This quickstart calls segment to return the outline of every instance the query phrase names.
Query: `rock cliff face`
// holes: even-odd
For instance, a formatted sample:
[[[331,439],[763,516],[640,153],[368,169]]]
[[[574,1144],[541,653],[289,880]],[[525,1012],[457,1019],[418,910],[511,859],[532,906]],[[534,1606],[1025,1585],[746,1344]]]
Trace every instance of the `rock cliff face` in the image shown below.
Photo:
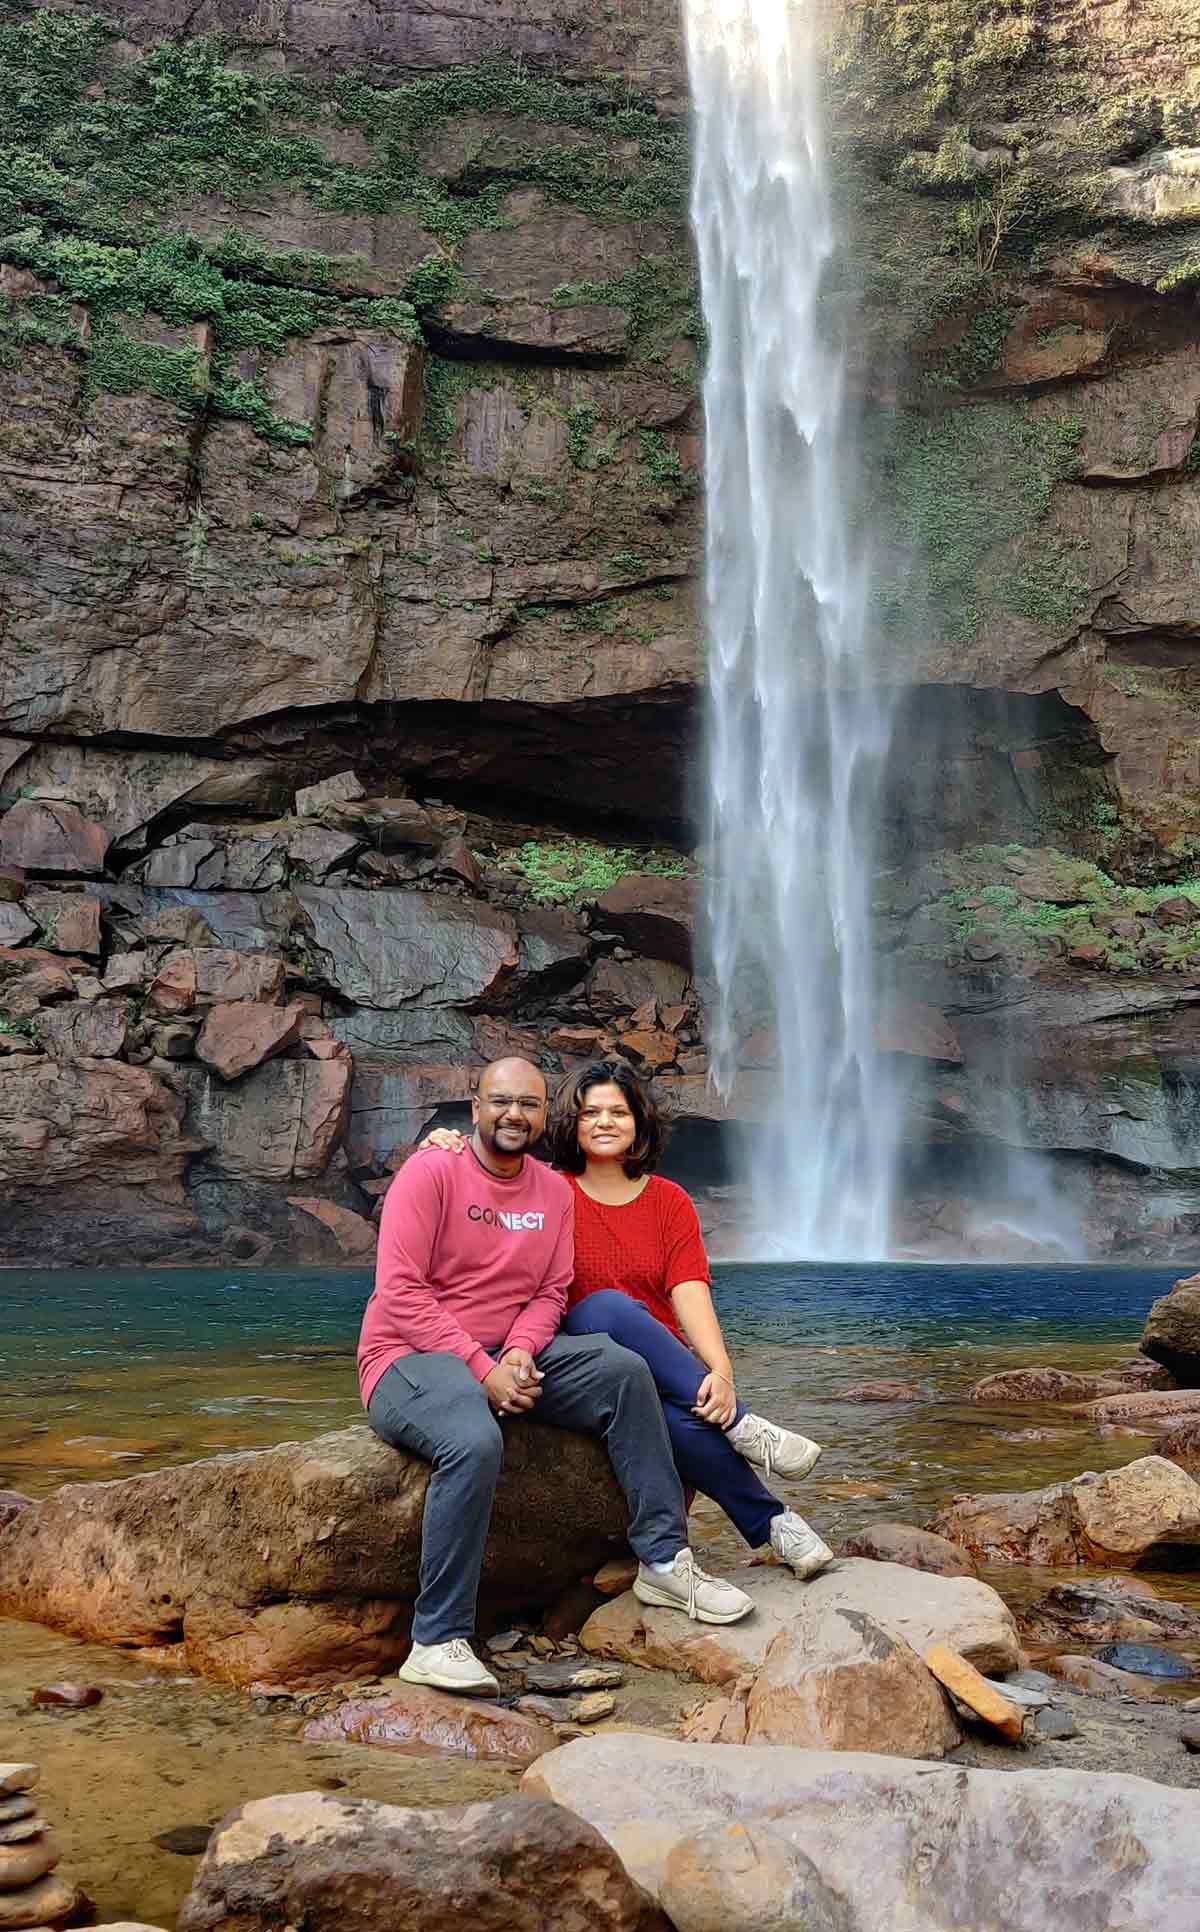
[[[614,1041],[675,1100],[690,1177],[722,1181],[690,946],[697,692],[701,330],[687,224],[686,92],[675,0],[472,0],[422,6],[110,0],[105,12],[0,2],[0,110],[11,146],[0,195],[0,1167],[6,1261],[355,1254],[389,1168],[441,1106],[461,1105],[478,1058],[518,1044],[556,1070]],[[914,1070],[906,1236],[923,1244],[990,1238],[968,1203],[983,1190],[1007,1218],[997,1145],[1054,1152],[1097,1251],[1165,1251],[1200,1225],[1194,1011],[1200,988],[1200,794],[1192,655],[1199,518],[1200,12],[1193,0],[1045,7],[1023,0],[829,5],[831,141],[854,245],[831,315],[853,300],[864,507],[877,526],[881,669],[899,704],[879,926],[894,988],[880,1043]],[[757,1037],[740,1111],[753,1117]]]

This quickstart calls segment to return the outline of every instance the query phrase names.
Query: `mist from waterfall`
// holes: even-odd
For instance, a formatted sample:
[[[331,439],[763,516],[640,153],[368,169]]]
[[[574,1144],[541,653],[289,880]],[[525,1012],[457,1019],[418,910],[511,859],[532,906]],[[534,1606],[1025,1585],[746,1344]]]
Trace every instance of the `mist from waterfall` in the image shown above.
[[[699,254],[706,334],[708,729],[712,1077],[721,1093],[772,1128],[752,1141],[747,1162],[758,1253],[817,1259],[875,1258],[886,1254],[899,1106],[873,1052],[874,988],[870,907],[878,792],[889,743],[889,703],[868,675],[867,568],[849,520],[853,415],[846,404],[844,356],[831,341],[823,298],[843,247],[828,184],[814,37],[816,0],[684,0],[695,129],[692,213]]]

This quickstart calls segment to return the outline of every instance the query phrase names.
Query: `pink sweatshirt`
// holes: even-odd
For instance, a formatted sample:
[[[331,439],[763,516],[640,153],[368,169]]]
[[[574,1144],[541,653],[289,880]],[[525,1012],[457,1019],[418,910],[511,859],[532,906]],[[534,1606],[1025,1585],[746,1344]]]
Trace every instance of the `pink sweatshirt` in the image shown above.
[[[360,1389],[365,1406],[378,1380],[395,1361],[413,1352],[451,1352],[459,1355],[482,1383],[508,1347],[521,1347],[536,1355],[555,1334],[561,1322],[574,1267],[574,1199],[568,1183],[540,1161],[526,1157],[519,1175],[504,1179],[488,1172],[470,1148],[460,1155],[433,1149],[409,1159],[388,1190],[381,1221],[374,1291],[365,1310],[358,1350]]]

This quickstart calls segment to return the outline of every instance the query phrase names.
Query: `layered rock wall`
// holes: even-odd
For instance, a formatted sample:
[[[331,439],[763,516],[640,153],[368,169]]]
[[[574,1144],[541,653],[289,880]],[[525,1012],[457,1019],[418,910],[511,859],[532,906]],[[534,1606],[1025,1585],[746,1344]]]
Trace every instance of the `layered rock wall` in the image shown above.
[[[629,872],[680,898],[696,831],[701,320],[687,226],[686,90],[675,0],[366,7],[112,0],[106,14],[0,3],[0,107],[12,146],[0,204],[0,1154],[6,1260],[363,1253],[361,1228],[393,1162],[440,1106],[461,1105],[478,1058],[518,1044],[556,1072],[618,1036],[691,1122],[707,1178],[721,1180],[690,949],[607,891]],[[878,916],[892,994],[879,1042],[911,1076],[907,1238],[929,1245],[975,1239],[969,1198],[990,1188],[1005,1219],[997,1146],[1054,1154],[1094,1250],[1164,1251],[1200,1227],[1195,1005],[1200,977],[1199,795],[1192,663],[1200,480],[1198,12],[1194,4],[1042,7],[1029,0],[830,1],[829,115],[835,179],[853,240],[828,308],[850,318],[863,510],[876,533],[880,674],[899,704]],[[742,1113],[753,1118],[770,1036],[750,1014]]]

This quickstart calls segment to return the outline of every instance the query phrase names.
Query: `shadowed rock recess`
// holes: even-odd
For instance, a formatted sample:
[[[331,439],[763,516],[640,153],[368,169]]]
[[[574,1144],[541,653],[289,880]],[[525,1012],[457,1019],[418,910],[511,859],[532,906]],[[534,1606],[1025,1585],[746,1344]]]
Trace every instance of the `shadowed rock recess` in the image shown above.
[[[155,0],[44,8],[0,0],[0,530],[0,1171],[6,1261],[363,1259],[381,1189],[425,1126],[466,1099],[471,1064],[513,1048],[564,1071],[600,1046],[653,1073],[683,1119],[674,1171],[702,1189],[709,1231],[735,1239],[719,1105],[710,1093],[690,939],[696,830],[701,320],[687,221],[687,102],[676,0],[493,0],[398,9],[208,0],[186,14]],[[901,709],[876,901],[893,993],[878,1041],[912,1077],[901,1240],[934,1252],[993,1245],[1014,1219],[990,1154],[1013,1144],[1046,1153],[1095,1253],[1167,1253],[1200,1229],[1195,1010],[1200,993],[1194,557],[1200,531],[1197,0],[1146,0],[1132,23],[1086,5],[980,0],[956,9],[829,0],[833,166],[853,236],[855,328],[865,502],[877,532],[876,611]],[[754,1120],[770,1031],[749,1011],[739,1118]]]

